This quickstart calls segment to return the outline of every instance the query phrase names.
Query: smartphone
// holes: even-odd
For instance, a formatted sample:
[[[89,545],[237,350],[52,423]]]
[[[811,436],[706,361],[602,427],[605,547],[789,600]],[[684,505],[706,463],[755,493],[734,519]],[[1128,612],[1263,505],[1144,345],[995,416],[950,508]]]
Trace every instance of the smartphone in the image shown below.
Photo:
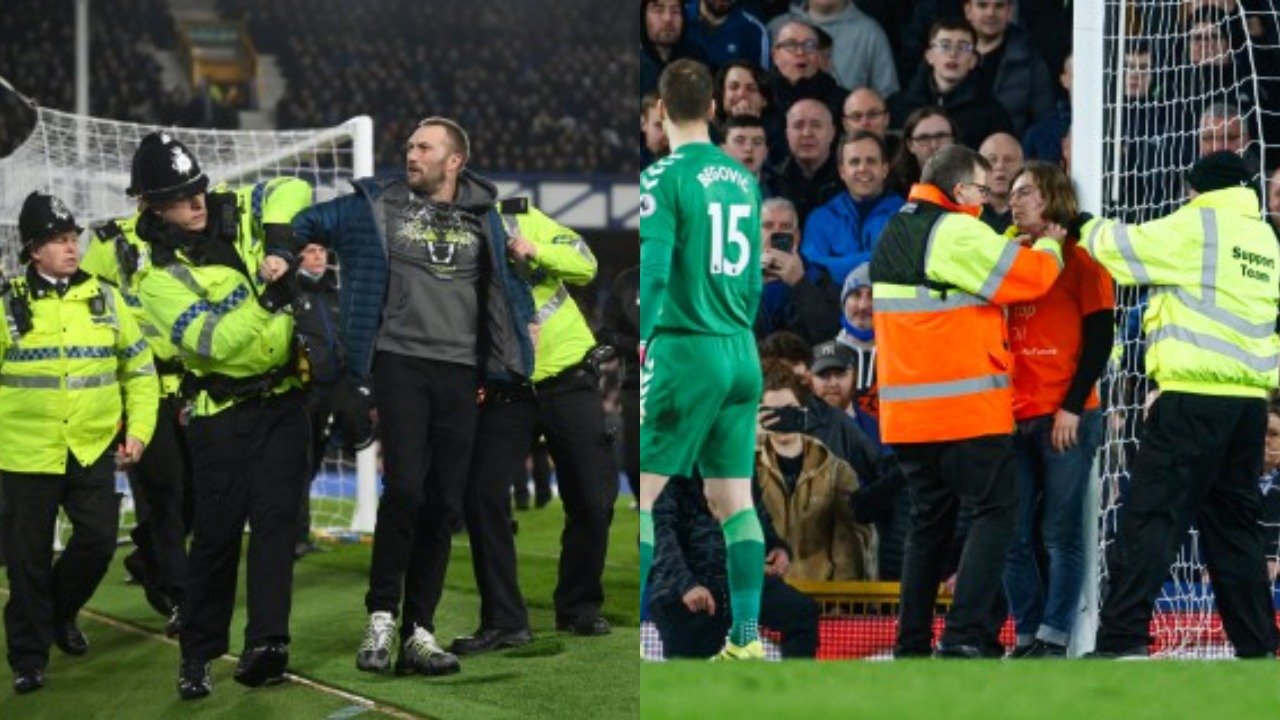
[[[799,406],[762,406],[760,411],[772,414],[778,420],[771,425],[767,425],[764,429],[771,432],[787,433],[804,432],[807,427],[807,410]]]
[[[779,232],[771,234],[770,241],[771,246],[775,249],[784,252],[791,252],[794,244],[794,234],[785,232]]]

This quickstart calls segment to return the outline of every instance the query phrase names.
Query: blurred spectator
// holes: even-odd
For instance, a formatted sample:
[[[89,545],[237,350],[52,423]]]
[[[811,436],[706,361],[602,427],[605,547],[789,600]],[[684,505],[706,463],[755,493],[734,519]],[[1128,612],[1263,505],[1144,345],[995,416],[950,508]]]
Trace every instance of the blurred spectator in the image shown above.
[[[1267,206],[1268,218],[1276,232],[1279,240],[1280,238],[1280,169],[1276,169],[1272,174],[1267,185]]]
[[[949,19],[963,19],[962,0],[915,0],[900,38],[898,38],[899,46],[895,49],[899,78],[905,81],[916,75],[926,50],[931,26],[937,21]]]
[[[663,644],[663,655],[669,658],[709,658],[722,648],[731,623],[724,536],[719,523],[708,509],[701,478],[676,478],[654,504],[655,555],[650,584],[651,593],[649,606]],[[812,658],[817,654],[819,609],[814,601],[788,585],[783,579],[789,567],[789,550],[781,540],[760,497],[759,488],[753,483],[754,504],[764,536],[766,567],[760,607],[760,623],[781,634],[781,652],[785,658]]]
[[[1013,124],[1007,112],[994,99],[973,73],[978,61],[976,49],[977,33],[965,20],[951,21],[944,20],[933,24],[929,34],[929,45],[925,55],[925,61],[907,88],[890,98],[889,103],[895,123],[904,122],[913,110],[927,106],[945,107],[953,122],[961,143],[974,149],[990,134],[1001,131],[1013,132]]]
[[[800,99],[814,99],[826,105],[833,118],[839,115],[846,92],[831,75],[821,70],[819,62],[819,37],[814,27],[802,21],[788,20],[779,28],[774,37],[772,57],[773,67],[770,78],[779,110],[785,114]]]
[[[1061,142],[1071,123],[1072,56],[1068,54],[1065,58],[1059,78],[1059,82],[1065,93],[1057,99],[1054,109],[1034,123],[1028,128],[1023,136],[1023,151],[1026,159],[1037,159],[1056,164],[1062,160]]]
[[[811,383],[809,365],[814,359],[813,349],[793,333],[782,331],[770,335],[759,343],[759,352],[766,376],[770,373],[771,361],[791,369],[804,389],[797,397],[804,410],[803,432],[819,441],[853,468],[861,483],[871,486],[879,481],[880,450],[859,428],[853,418],[831,406],[808,391]]]
[[[1198,149],[1197,158],[1222,150],[1232,152],[1242,156],[1250,172],[1256,175],[1260,172],[1261,166],[1258,143],[1253,142],[1248,124],[1245,119],[1240,106],[1228,103],[1216,102],[1207,106],[1200,114],[1198,126]]]
[[[838,310],[837,298],[838,288],[821,268],[806,267],[801,255],[803,240],[794,206],[788,199],[778,197],[766,200],[761,207],[761,235],[764,246],[762,261],[764,284],[760,306],[754,328],[757,338],[766,337],[778,331],[792,331],[809,343],[819,342],[834,332]]]
[[[653,162],[667,155],[670,151],[669,143],[662,122],[661,115],[657,106],[658,96],[655,91],[644,95],[641,104],[640,122],[643,139],[643,144],[641,150],[641,164],[646,167]]]
[[[599,308],[597,340],[601,343],[613,346],[618,351],[621,412],[624,424],[623,443],[625,451],[623,468],[627,475],[630,486],[638,497],[639,479],[639,365],[638,361],[639,331],[639,266],[634,264],[618,273],[610,286],[608,295]]]
[[[814,348],[814,362],[810,369],[810,382],[812,392],[829,405],[853,417],[856,412],[853,406],[854,388],[852,367],[855,360],[855,354],[846,346],[833,340],[821,343]]]
[[[868,261],[884,226],[904,203],[902,196],[885,188],[890,168],[884,143],[878,136],[866,131],[857,131],[840,142],[837,150],[838,172],[846,190],[813,211],[805,224],[806,243],[802,252],[807,266],[823,268],[834,282],[841,283],[854,267]]]
[[[766,68],[769,62],[769,35],[763,23],[740,6],[737,0],[687,0],[685,20],[688,40],[698,47],[713,70],[733,60],[743,59],[752,61]]]
[[[979,152],[992,166],[987,178],[988,193],[983,208],[981,219],[996,231],[1002,233],[1013,222],[1010,207],[1010,189],[1015,175],[1023,168],[1023,155],[1022,148],[1016,137],[1004,132],[991,135],[980,145]]]
[[[902,143],[892,165],[892,184],[898,192],[908,192],[912,185],[919,182],[923,166],[937,151],[956,142],[956,129],[948,113],[940,107],[924,106],[912,112],[907,118],[904,126]]]
[[[801,400],[809,391],[786,365],[775,363],[765,366],[761,418],[765,434],[757,449],[756,472],[763,502],[774,521],[775,527],[794,555],[787,573],[787,579],[806,581],[871,580],[877,579],[875,529],[856,521],[853,514],[853,496],[859,486],[859,479],[848,464],[837,457],[822,443],[804,434],[801,427],[787,419],[799,414],[784,415],[779,409],[798,411],[803,407]]]
[[[889,134],[888,129],[890,117],[887,106],[882,96],[871,88],[861,87],[853,90],[847,95],[842,107],[841,125],[845,134],[851,134],[860,130],[873,133],[884,141],[887,151],[886,157],[893,158],[899,149],[901,139],[895,134]]]
[[[835,160],[832,153],[832,144],[835,137],[835,127],[832,114],[826,105],[814,99],[803,99],[796,102],[787,112],[786,134],[790,155],[775,169],[770,190],[774,195],[788,198],[796,207],[801,225],[805,222],[810,211],[829,200],[843,190]]]
[[[739,162],[751,172],[758,182],[763,183],[763,171],[768,152],[768,146],[764,128],[759,118],[747,115],[730,117],[723,127],[723,140],[721,147],[726,153]],[[768,199],[767,186],[761,184],[762,199]]]
[[[840,86],[847,88],[870,87],[886,98],[899,90],[899,82],[890,45],[883,29],[876,21],[861,10],[850,0],[808,0],[794,6],[790,13],[771,21],[770,26],[775,35],[780,33],[782,26],[791,19],[800,19],[828,33],[833,41],[831,73]]]
[[[668,63],[678,59],[689,58],[705,63],[707,59],[699,46],[690,39],[680,0],[642,0],[644,31],[641,46],[640,93],[646,94],[657,90],[659,76]]]
[[[767,157],[770,163],[780,163],[785,157],[786,140],[785,113],[776,105],[766,73],[756,64],[746,60],[735,60],[720,68],[715,80],[716,126],[722,133],[726,122],[730,117],[743,116],[759,118],[764,128],[768,147],[777,154]]]
[[[873,324],[873,301],[872,286],[869,275],[869,263],[861,263],[844,280],[841,295],[842,314],[841,323],[842,327],[835,340],[851,350],[853,354],[853,392],[858,403],[859,417],[878,419],[878,393],[876,385],[876,351]],[[878,422],[870,427],[860,422],[860,427],[879,444]]]
[[[965,0],[964,9],[965,17],[977,32],[977,48],[981,61],[975,73],[988,93],[998,101],[1008,113],[1014,125],[1014,134],[1020,136],[1032,123],[1045,115],[1053,108],[1055,93],[1051,77],[1042,57],[1035,49],[1028,34],[1018,26],[1011,24],[1013,17],[1013,0]]]
[[[1265,543],[1269,579],[1274,584],[1280,571],[1280,405],[1274,392],[1268,402],[1268,410],[1263,471],[1258,484],[1262,495],[1262,509],[1260,519],[1261,530]]]

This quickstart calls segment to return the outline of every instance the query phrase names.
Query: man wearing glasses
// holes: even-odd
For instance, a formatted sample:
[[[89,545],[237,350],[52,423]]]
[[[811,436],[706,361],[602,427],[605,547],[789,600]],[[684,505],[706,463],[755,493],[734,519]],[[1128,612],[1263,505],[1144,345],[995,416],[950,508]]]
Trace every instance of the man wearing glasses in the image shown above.
[[[990,612],[1000,596],[1004,559],[1016,525],[1012,397],[1008,372],[1012,360],[1006,345],[1003,305],[1035,299],[1051,287],[1062,270],[1061,242],[1067,231],[1052,223],[1032,248],[1009,242],[978,219],[988,189],[989,162],[969,148],[949,145],[925,164],[921,182],[913,187],[906,206],[887,223],[869,264],[873,293],[882,440],[893,445],[910,490],[912,525],[906,547],[895,657],[936,656],[958,658],[1002,657],[997,634],[1004,620]],[[957,509],[962,503],[974,513],[958,570],[954,601],[936,652],[932,646],[934,611],[942,560],[955,529]],[[948,347],[945,358],[931,348]]]
[[[810,0],[805,5],[796,7],[787,15],[773,21],[770,26],[776,33],[787,20],[801,20],[830,35],[832,39],[831,73],[843,88],[870,87],[883,96],[891,95],[900,89],[898,74],[894,64],[892,51],[885,32],[876,20],[859,9],[852,0]]]
[[[891,98],[889,102],[894,126],[902,126],[911,112],[926,105],[945,107],[953,121],[961,143],[971,148],[977,147],[994,132],[1014,132],[1014,125],[1009,115],[981,84],[974,71],[978,64],[977,33],[966,20],[946,19],[937,22],[931,27],[923,64],[907,88]]]
[[[785,113],[793,104],[802,99],[815,99],[828,107],[833,118],[839,115],[846,91],[837,82],[834,77],[821,69],[818,31],[812,26],[799,20],[791,20],[782,25],[775,36],[772,54],[773,68],[771,72],[771,82],[779,109]]]

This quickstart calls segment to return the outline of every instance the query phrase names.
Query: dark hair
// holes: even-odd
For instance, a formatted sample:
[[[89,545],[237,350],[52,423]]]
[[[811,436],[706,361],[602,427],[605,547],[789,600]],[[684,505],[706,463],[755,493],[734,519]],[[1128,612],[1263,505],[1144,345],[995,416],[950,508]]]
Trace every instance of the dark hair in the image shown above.
[[[990,163],[977,152],[963,145],[951,145],[941,149],[927,161],[922,171],[921,182],[935,185],[950,197],[952,189],[959,184],[972,182],[975,169],[980,167],[989,171]]]
[[[644,94],[641,99],[641,117],[645,115],[656,105],[659,98],[656,90]]]
[[[777,358],[762,359],[761,368],[763,379],[763,391],[769,391],[790,390],[795,396],[798,402],[802,406],[806,405],[811,395],[811,391],[799,374],[795,372],[792,365],[786,360]]]
[[[905,189],[920,180],[921,168],[917,159],[910,149],[911,137],[919,123],[931,117],[941,117],[947,121],[954,140],[957,126],[946,110],[937,106],[927,105],[916,109],[908,115],[904,124],[902,140],[892,164],[892,173],[900,187]]]
[[[715,75],[713,97],[716,103],[716,118],[722,122],[728,117],[725,105],[725,84],[730,70],[737,68],[747,70],[750,74],[765,102],[765,106],[761,111],[766,112],[773,106],[774,100],[771,86],[766,73],[760,66],[751,60],[743,59],[735,59],[721,66]]]
[[[873,141],[879,150],[882,164],[889,162],[887,144],[880,136],[872,132],[864,130],[857,130],[852,133],[844,135],[837,144],[836,152],[836,156],[838,163],[843,163],[843,148],[848,145],[858,142],[867,141]]]
[[[1045,204],[1042,214],[1045,220],[1067,227],[1079,213],[1078,201],[1070,179],[1058,165],[1038,160],[1032,160],[1026,162],[1020,170],[1016,172],[1010,182],[1011,186],[1021,176],[1025,174],[1031,177]]]
[[[730,117],[724,122],[723,127],[724,134],[727,134],[729,130],[740,128],[757,128],[764,129],[764,123],[760,118],[753,116],[747,116],[734,116]]]
[[[686,123],[705,119],[707,111],[712,101],[712,79],[709,69],[701,63],[687,59],[681,59],[673,62],[664,69],[659,80],[659,93],[665,107],[667,116],[674,123]]]
[[[770,334],[758,343],[758,353],[761,358],[778,359],[782,360],[793,365],[802,363],[806,368],[813,363],[812,348],[797,334],[787,331],[777,331]]]
[[[962,31],[969,34],[972,42],[975,46],[974,52],[977,52],[976,47],[978,40],[978,34],[974,26],[965,19],[961,17],[954,18],[944,18],[937,21],[930,27],[927,36],[927,40],[928,44],[932,44],[937,34],[942,31]]]

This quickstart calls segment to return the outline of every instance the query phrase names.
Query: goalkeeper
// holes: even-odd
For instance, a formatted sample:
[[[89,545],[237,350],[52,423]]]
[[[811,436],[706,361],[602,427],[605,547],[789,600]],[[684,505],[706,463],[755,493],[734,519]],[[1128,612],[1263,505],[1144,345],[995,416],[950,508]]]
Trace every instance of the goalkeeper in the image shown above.
[[[1259,212],[1259,197],[1249,185],[1251,174],[1240,156],[1224,150],[1201,157],[1187,174],[1190,202],[1169,216],[1139,225],[1126,225],[1112,220],[1080,218],[1076,223],[1083,246],[1122,285],[1156,286],[1142,322],[1147,339],[1146,366],[1161,390],[1150,411],[1114,544],[1108,550],[1109,581],[1102,605],[1096,657],[1147,656],[1153,603],[1176,551],[1177,543],[1193,520],[1199,529],[1225,631],[1240,658],[1273,657],[1279,644],[1262,537],[1257,528],[1262,499],[1256,483],[1262,469],[1267,421],[1266,396],[1277,385],[1280,342],[1275,332],[1280,254],[1273,233]]]
[[[759,188],[750,172],[709,142],[707,123],[714,110],[710,72],[699,63],[682,59],[669,65],[660,78],[660,109],[673,153],[642,172],[640,313],[641,356],[641,587],[643,591],[653,554],[654,530],[651,508],[671,475],[690,476],[696,464],[705,480],[708,503],[725,535],[732,622],[727,643],[718,658],[759,659],[765,655],[757,633],[764,564],[763,534],[751,498],[757,400],[761,395],[761,379],[752,328],[761,292]],[[694,385],[702,385],[701,392],[689,392]]]

